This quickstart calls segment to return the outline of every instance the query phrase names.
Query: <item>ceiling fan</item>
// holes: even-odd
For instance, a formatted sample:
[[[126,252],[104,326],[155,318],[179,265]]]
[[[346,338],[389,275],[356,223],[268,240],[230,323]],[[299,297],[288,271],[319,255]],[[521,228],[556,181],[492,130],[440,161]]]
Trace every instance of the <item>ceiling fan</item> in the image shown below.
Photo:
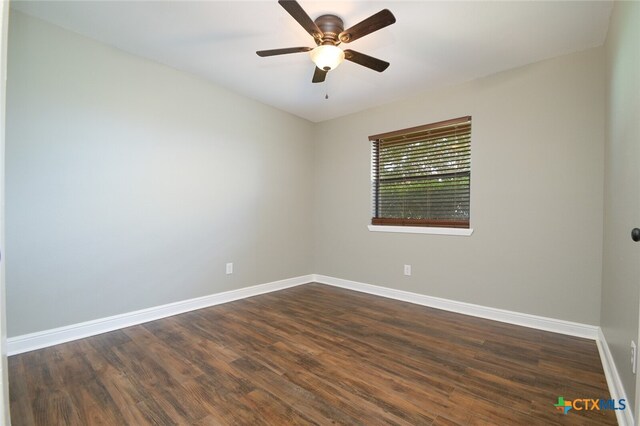
[[[278,0],[279,4],[313,37],[316,44],[316,48],[304,47],[298,47],[256,51],[257,55],[263,57],[294,53],[309,52],[312,60],[316,66],[312,79],[313,83],[323,82],[328,72],[334,69],[345,59],[379,72],[383,72],[389,66],[388,62],[348,49],[344,51],[337,46],[343,43],[349,43],[392,24],[396,22],[394,15],[387,9],[382,10],[357,24],[345,30],[342,19],[336,15],[328,14],[320,16],[313,21],[296,0]]]

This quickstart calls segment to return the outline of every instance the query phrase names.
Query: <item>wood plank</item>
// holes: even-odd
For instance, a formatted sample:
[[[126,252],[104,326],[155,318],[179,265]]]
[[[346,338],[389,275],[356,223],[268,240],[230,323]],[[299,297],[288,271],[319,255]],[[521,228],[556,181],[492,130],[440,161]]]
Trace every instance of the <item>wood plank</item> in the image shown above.
[[[615,425],[616,421],[613,410],[560,413],[552,406],[558,398],[610,398],[596,345],[593,341],[505,324],[317,284],[310,284],[207,308],[44,349],[10,357],[9,362],[11,412],[15,425],[91,424],[266,425],[300,424],[425,425]]]

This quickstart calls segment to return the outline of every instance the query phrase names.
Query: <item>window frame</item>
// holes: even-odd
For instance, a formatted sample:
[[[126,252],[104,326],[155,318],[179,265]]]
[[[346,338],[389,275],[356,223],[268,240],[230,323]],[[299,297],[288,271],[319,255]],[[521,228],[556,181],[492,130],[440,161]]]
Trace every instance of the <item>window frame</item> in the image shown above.
[[[469,218],[465,220],[441,219],[386,218],[379,217],[380,195],[380,143],[385,139],[404,138],[412,138],[436,129],[444,129],[464,124],[469,126],[469,139],[471,135],[471,115],[456,118],[384,133],[373,135],[368,138],[371,143],[372,187],[372,216],[369,230],[387,232],[408,232],[459,235],[469,235],[473,232],[470,221],[471,206],[469,205]],[[469,204],[470,204],[471,176],[471,167],[470,164],[468,173],[469,179]],[[469,145],[469,161],[471,161],[471,145]]]

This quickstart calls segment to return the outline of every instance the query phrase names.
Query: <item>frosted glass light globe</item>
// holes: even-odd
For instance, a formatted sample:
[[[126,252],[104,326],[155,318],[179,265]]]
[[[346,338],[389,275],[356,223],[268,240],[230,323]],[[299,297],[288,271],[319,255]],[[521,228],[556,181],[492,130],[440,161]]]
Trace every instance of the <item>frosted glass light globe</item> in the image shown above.
[[[309,52],[312,60],[319,69],[327,71],[334,69],[344,60],[345,56],[344,51],[337,46],[329,45],[320,45]]]

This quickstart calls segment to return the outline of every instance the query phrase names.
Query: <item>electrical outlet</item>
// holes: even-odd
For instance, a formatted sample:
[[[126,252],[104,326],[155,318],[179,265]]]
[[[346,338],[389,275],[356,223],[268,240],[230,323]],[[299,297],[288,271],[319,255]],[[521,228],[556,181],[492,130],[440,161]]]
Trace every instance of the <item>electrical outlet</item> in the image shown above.
[[[637,368],[637,358],[638,360],[637,351],[637,347],[635,342],[631,340],[631,357],[632,371],[635,375]]]
[[[233,272],[233,263],[226,263],[226,274],[232,274]]]
[[[406,265],[405,263],[404,268],[404,275],[407,276],[411,276],[411,265]]]

